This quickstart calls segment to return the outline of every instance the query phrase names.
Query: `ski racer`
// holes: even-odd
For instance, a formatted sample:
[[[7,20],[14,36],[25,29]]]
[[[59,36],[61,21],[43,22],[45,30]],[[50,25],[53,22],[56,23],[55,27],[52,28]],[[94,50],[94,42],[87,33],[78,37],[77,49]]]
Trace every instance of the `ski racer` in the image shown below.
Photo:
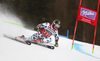
[[[49,36],[54,35],[55,39],[55,46],[58,47],[59,36],[58,33],[58,29],[60,26],[60,21],[58,20],[54,20],[52,24],[48,23],[42,23],[38,25],[37,24],[37,28],[36,26],[37,30],[40,30],[38,32],[34,34],[30,37],[32,41],[33,40],[35,42],[46,43],[50,43],[51,41],[51,37]]]

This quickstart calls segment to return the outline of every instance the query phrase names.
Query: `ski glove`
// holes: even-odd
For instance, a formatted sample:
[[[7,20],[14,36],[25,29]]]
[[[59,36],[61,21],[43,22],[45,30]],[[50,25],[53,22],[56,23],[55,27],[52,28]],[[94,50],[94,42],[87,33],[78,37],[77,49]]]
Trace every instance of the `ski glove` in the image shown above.
[[[59,42],[55,41],[55,46],[58,47],[58,43]]]

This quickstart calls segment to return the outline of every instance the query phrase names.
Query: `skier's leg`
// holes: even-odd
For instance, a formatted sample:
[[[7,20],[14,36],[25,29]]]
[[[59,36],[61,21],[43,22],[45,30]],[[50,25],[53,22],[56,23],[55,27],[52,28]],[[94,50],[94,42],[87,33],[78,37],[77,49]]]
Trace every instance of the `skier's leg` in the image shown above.
[[[41,41],[39,42],[44,43],[50,43],[51,41],[51,37],[46,38],[41,34],[43,33],[39,33],[38,38],[39,39],[41,39]]]
[[[41,32],[40,32],[33,34],[31,37],[31,39],[35,42],[46,43],[50,43],[51,41],[51,37],[47,38],[44,37]]]
[[[50,43],[51,41],[51,37],[46,38],[44,37],[42,41],[44,43]]]
[[[42,42],[42,37],[41,39],[42,34],[39,32],[36,33],[31,36],[31,39],[35,42]]]

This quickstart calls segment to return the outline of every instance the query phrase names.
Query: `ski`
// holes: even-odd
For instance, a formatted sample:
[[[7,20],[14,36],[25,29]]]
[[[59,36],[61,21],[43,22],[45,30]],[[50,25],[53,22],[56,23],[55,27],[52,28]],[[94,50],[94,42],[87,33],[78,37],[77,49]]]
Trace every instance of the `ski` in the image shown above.
[[[51,49],[55,49],[55,47],[53,46],[43,44],[35,42],[30,42],[37,45],[38,45]]]
[[[41,43],[30,41],[26,41],[18,39],[15,37],[11,37],[4,34],[4,37],[14,40],[18,42],[22,42],[21,43],[29,45],[34,44],[45,47],[50,49],[54,49],[55,47],[54,46],[46,45]]]
[[[14,37],[9,36],[4,34],[4,37],[11,39],[24,44],[27,44],[25,41],[19,40]],[[29,44],[28,43],[28,45],[29,45]],[[30,43],[30,45],[31,45],[31,44]]]

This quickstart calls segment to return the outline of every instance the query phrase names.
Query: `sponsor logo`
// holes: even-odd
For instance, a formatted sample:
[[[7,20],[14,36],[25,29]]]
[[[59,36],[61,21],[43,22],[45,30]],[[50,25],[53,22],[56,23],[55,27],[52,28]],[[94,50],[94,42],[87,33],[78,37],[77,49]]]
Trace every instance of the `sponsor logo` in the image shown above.
[[[84,16],[93,20],[95,20],[96,14],[97,13],[92,11],[82,8],[81,7],[81,11],[80,15]]]

